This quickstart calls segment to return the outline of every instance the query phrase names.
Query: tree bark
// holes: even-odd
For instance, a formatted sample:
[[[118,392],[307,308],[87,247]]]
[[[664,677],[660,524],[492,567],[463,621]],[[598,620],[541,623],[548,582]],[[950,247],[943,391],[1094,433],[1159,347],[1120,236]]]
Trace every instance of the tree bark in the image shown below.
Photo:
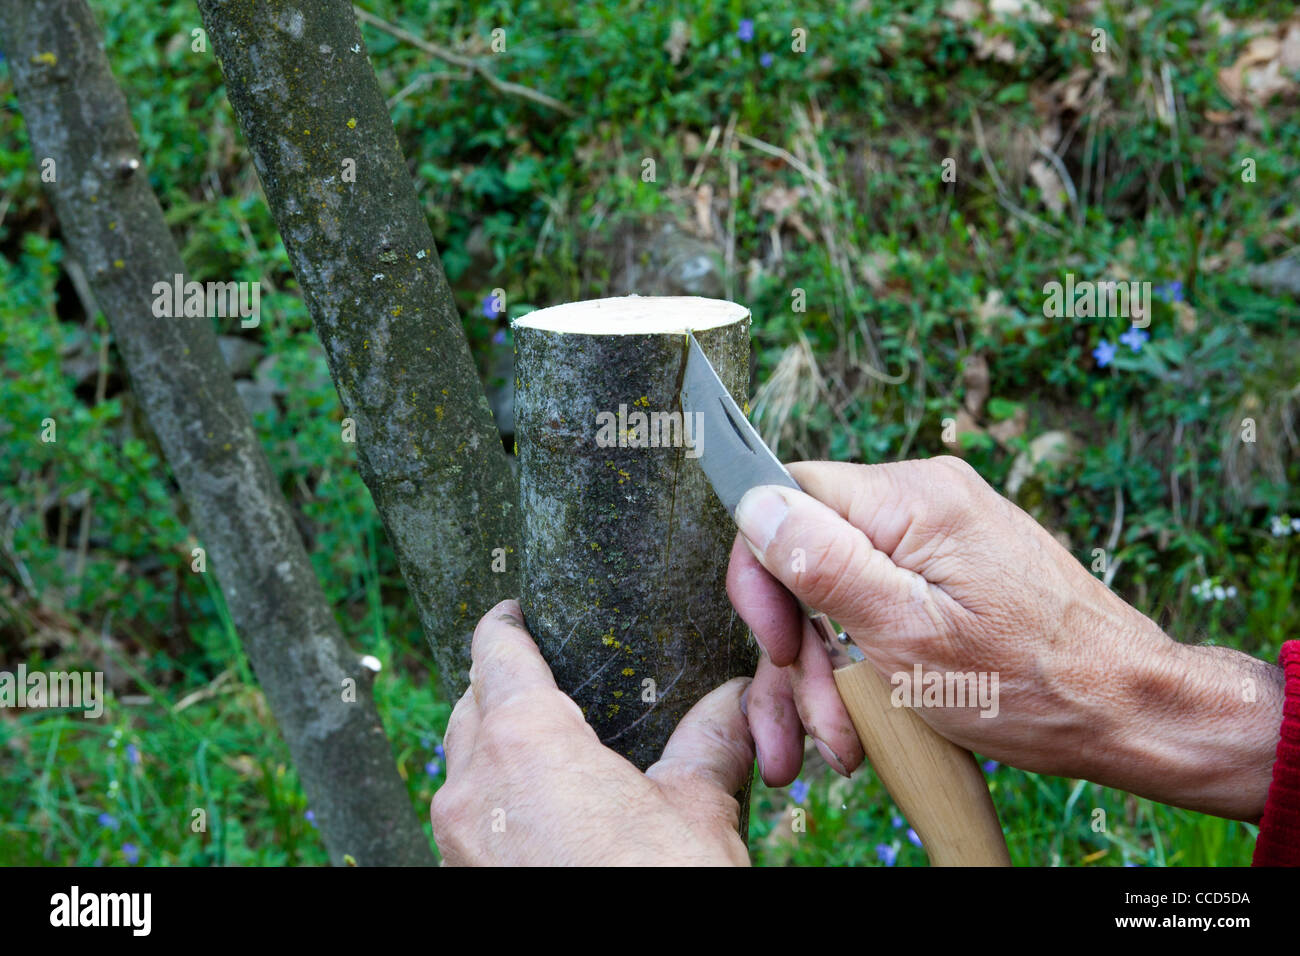
[[[267,199],[323,344],[346,415],[355,422],[361,471],[389,536],[445,685],[453,700],[467,684],[470,638],[479,616],[498,601],[517,593],[517,529],[513,512],[518,490],[468,348],[467,339],[348,0],[321,0],[301,8],[252,0],[199,0],[199,9],[223,69],[229,97],[251,151]]]
[[[140,149],[125,102],[111,74],[92,15],[83,0],[0,0],[1,33],[35,157],[55,159],[56,182],[48,184],[66,243],[83,266],[100,307],[108,317],[133,387],[179,484],[254,669],[285,738],[332,861],[342,863],[346,854],[360,864],[430,864],[433,858],[398,774],[369,690],[368,674],[342,637],[247,414],[238,397],[208,318],[156,318],[153,285],[184,273],[183,264],[140,162]],[[356,680],[355,701],[343,700],[344,680]]]
[[[655,761],[679,720],[700,697],[734,676],[753,674],[757,649],[727,599],[724,580],[735,527],[695,459],[696,451],[665,439],[666,429],[639,431],[634,414],[680,415],[679,391],[686,358],[684,329],[697,320],[696,336],[738,404],[748,401],[749,312],[736,304],[707,299],[630,297],[553,307],[527,316],[514,325],[517,348],[516,413],[523,535],[521,605],[528,626],[550,664],[560,688],[574,698],[603,741],[643,769]],[[659,318],[664,331],[618,334],[647,315]],[[576,316],[585,325],[600,324],[599,332],[556,331]],[[723,324],[701,330],[707,317]],[[632,447],[644,440],[659,447]]]

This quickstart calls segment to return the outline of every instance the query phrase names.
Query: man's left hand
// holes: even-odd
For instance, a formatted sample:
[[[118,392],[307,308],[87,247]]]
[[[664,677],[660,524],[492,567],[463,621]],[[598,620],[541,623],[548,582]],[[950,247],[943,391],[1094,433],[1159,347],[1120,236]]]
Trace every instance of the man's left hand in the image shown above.
[[[735,797],[751,776],[755,751],[741,703],[750,679],[736,678],[701,699],[680,722],[659,760],[643,774],[626,759],[602,745],[575,703],[558,689],[549,668],[526,629],[518,603],[506,600],[487,613],[477,625],[472,646],[471,686],[452,711],[444,743],[448,778],[434,797],[431,810],[434,835],[446,863],[453,865],[748,865],[748,850],[738,834],[739,806]]]

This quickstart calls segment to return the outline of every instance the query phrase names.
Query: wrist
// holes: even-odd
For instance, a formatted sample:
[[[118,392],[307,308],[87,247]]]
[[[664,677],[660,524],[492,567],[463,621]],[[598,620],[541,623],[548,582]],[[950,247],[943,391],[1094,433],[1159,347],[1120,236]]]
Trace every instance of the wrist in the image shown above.
[[[1107,761],[1093,780],[1168,804],[1233,819],[1258,821],[1266,801],[1282,712],[1282,671],[1236,650],[1221,647],[1184,645],[1160,633],[1160,640],[1151,640],[1120,677],[1122,708],[1106,738]]]

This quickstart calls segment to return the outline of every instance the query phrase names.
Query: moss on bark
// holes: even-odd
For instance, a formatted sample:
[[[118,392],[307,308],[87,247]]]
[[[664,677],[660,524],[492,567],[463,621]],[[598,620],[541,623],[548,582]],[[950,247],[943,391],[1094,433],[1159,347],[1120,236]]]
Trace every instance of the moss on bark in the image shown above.
[[[222,66],[231,103],[251,151],[266,197],[323,344],[346,415],[355,421],[360,471],[381,516],[449,694],[455,699],[467,684],[470,638],[480,615],[498,601],[515,595],[517,578],[516,486],[468,347],[463,327],[352,10],[347,0],[268,4],[247,0],[199,0],[200,11]]]

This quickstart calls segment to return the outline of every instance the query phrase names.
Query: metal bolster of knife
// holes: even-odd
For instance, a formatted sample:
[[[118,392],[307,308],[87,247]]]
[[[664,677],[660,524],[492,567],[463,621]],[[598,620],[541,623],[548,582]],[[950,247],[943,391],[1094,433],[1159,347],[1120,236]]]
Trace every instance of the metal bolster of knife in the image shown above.
[[[865,659],[865,655],[852,641],[846,633],[835,629],[826,614],[811,610],[800,601],[800,606],[830,657],[832,668],[837,670]]]

